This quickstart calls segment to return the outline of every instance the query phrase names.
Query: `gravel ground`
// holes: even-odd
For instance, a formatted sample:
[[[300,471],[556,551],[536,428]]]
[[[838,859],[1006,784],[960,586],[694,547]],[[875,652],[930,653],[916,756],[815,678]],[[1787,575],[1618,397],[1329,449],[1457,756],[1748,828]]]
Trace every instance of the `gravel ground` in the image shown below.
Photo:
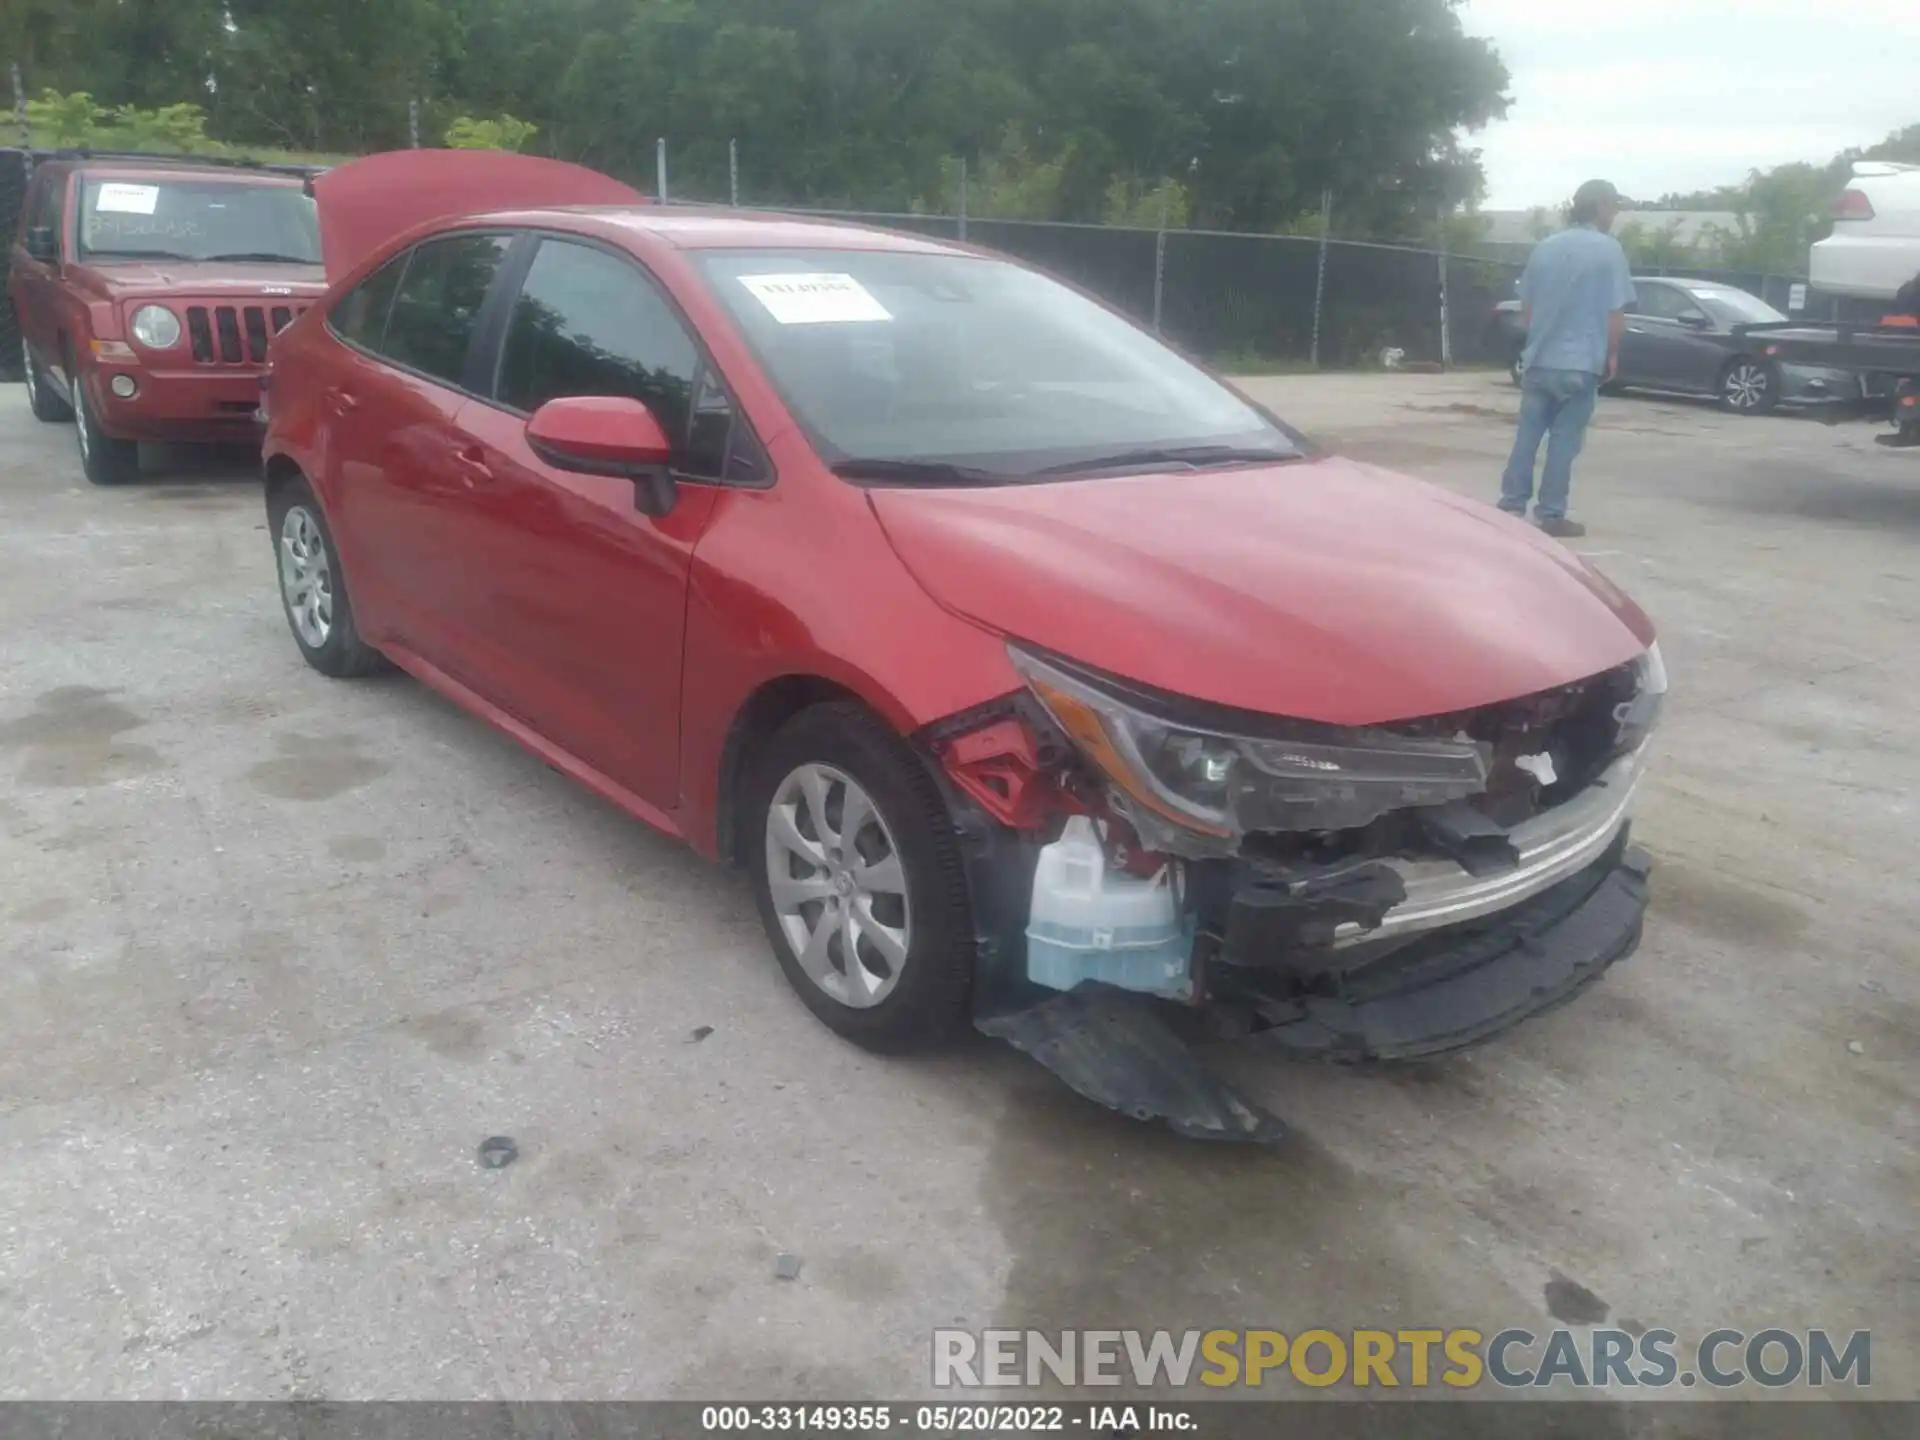
[[[632,823],[411,681],[331,684],[301,664],[278,612],[258,491],[245,465],[158,455],[143,486],[100,492],[81,481],[69,430],[33,423],[19,386],[0,387],[0,861],[0,1397],[904,1397],[927,1393],[932,1327],[1547,1327],[1572,1310],[1698,1334],[1717,1326],[1873,1329],[1876,1395],[1920,1396],[1919,974],[1917,968],[1920,455],[1874,448],[1870,431],[1634,399],[1606,400],[1574,490],[1588,553],[1658,621],[1676,691],[1637,833],[1658,860],[1646,946],[1594,993],[1493,1047],[1423,1071],[1356,1076],[1231,1049],[1215,1062],[1298,1128],[1281,1150],[1200,1147],[1093,1109],[1016,1053],[983,1040],[929,1061],[876,1060],[834,1039],[791,996],[764,948],[744,886]],[[1296,423],[1352,454],[1490,499],[1509,436],[1514,394],[1490,375],[1250,381]],[[517,1163],[483,1170],[475,1147],[500,1133],[518,1141]]]

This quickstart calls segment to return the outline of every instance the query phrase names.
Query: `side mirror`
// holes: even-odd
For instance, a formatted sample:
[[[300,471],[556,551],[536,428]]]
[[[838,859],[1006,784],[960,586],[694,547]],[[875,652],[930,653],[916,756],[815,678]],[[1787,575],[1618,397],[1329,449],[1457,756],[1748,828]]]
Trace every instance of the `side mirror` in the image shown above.
[[[529,447],[544,462],[561,470],[626,478],[633,483],[635,509],[656,519],[672,511],[677,499],[677,487],[670,470],[673,447],[663,427],[643,402],[626,397],[586,397],[557,398],[541,406],[528,420],[525,433]]]
[[[1688,311],[1678,316],[1678,322],[1684,326],[1694,329],[1709,329],[1713,325],[1710,317],[1699,311]]]
[[[54,227],[41,225],[29,228],[26,233],[25,246],[28,255],[35,260],[47,264],[59,264],[59,248],[58,237]]]

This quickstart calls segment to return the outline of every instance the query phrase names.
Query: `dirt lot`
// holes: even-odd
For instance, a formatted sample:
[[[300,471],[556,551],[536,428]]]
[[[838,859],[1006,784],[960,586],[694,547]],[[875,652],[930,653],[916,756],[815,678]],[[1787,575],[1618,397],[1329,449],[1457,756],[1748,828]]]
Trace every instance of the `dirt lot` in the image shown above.
[[[935,1325],[1545,1328],[1594,1295],[1612,1319],[1679,1329],[1873,1328],[1876,1394],[1920,1396],[1920,887],[1913,882],[1920,839],[1920,453],[1876,450],[1870,431],[1629,399],[1606,401],[1574,492],[1590,554],[1659,622],[1676,691],[1638,832],[1659,862],[1647,945],[1594,994],[1493,1048],[1421,1073],[1354,1076],[1234,1050],[1216,1061],[1299,1129],[1279,1152],[1200,1147],[1092,1109],[1016,1053],[983,1041],[929,1062],[869,1058],[813,1023],[773,968],[741,884],[657,839],[410,681],[330,684],[301,664],[280,615],[252,476],[189,457],[125,492],[87,488],[67,429],[35,425],[18,386],[0,388],[0,1154],[0,1396],[321,1397],[912,1396],[925,1393]],[[1492,376],[1254,381],[1292,420],[1352,454],[1490,499],[1507,443],[1514,395]],[[474,1147],[495,1133],[518,1139],[519,1163],[483,1171]],[[798,1279],[775,1279],[776,1253],[801,1257]]]

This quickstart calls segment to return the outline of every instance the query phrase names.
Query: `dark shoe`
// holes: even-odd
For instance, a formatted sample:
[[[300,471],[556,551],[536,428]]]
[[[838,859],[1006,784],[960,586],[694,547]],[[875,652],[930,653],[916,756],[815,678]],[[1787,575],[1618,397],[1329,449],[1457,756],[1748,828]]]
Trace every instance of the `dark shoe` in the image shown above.
[[[1554,538],[1566,539],[1584,537],[1588,531],[1583,524],[1563,518],[1536,517],[1535,523],[1542,532]]]

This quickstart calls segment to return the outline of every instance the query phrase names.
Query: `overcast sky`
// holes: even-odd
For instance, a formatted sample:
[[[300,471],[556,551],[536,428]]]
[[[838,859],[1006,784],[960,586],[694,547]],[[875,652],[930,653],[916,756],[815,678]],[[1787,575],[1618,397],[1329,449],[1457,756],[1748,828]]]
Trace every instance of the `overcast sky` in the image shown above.
[[[1467,140],[1482,149],[1489,184],[1488,209],[1558,204],[1587,177],[1611,178],[1632,199],[1739,182],[1749,170],[1794,160],[1824,161],[1847,146],[1869,143],[1920,119],[1920,8],[1909,0],[1607,0],[1593,5],[1556,0],[1462,0],[1464,28],[1494,41],[1512,74],[1510,117]]]

